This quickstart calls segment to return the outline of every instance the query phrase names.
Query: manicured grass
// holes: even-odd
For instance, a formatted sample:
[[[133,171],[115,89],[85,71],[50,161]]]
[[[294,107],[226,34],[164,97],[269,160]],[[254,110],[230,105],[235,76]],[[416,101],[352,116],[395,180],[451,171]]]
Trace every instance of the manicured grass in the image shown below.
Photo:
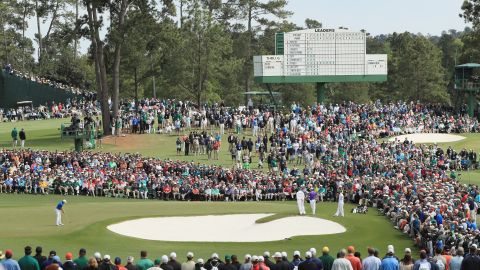
[[[393,244],[398,251],[412,246],[413,242],[406,236],[394,229],[388,220],[373,209],[366,215],[348,213],[353,205],[346,205],[346,218],[332,218],[337,205],[333,203],[320,203],[317,207],[317,217],[331,220],[346,226],[347,232],[335,235],[294,237],[288,240],[258,243],[230,243],[214,242],[222,239],[212,239],[212,243],[169,242],[140,240],[115,234],[106,229],[107,225],[121,221],[141,217],[191,215],[255,213],[275,213],[274,219],[297,214],[295,202],[238,202],[234,203],[218,202],[172,202],[82,197],[67,197],[65,227],[54,227],[55,216],[54,206],[63,197],[51,195],[44,196],[0,194],[0,202],[2,209],[0,224],[2,230],[0,236],[0,249],[13,248],[17,257],[21,255],[24,246],[29,245],[33,246],[42,245],[45,251],[54,249],[63,256],[68,251],[76,252],[81,247],[86,248],[90,256],[95,251],[125,258],[129,255],[138,256],[139,251],[144,249],[149,251],[152,257],[159,257],[172,251],[176,251],[182,259],[189,250],[196,252],[196,256],[206,258],[214,252],[222,254],[236,254],[242,256],[247,253],[254,254],[262,254],[264,250],[275,251],[286,251],[291,255],[294,250],[305,251],[311,247],[321,248],[326,244],[333,252],[352,244],[365,255],[368,246],[374,246],[384,253],[388,244]],[[222,231],[229,228],[217,228]]]
[[[68,123],[70,119],[51,119],[49,120],[23,121],[17,122],[0,123],[0,148],[12,148],[11,130],[15,127],[20,131],[24,127],[27,136],[26,147],[29,147],[44,150],[73,150],[73,141],[61,139],[59,130],[62,123]]]
[[[218,160],[208,159],[206,155],[193,156],[192,153],[188,156],[176,154],[176,140],[178,136],[175,134],[169,135],[151,134],[133,135],[127,134],[126,137],[120,137],[116,138],[112,137],[104,139],[103,147],[94,151],[102,151],[128,153],[138,153],[142,155],[166,159],[185,161],[193,161],[203,164],[214,165],[218,165],[231,168],[234,164],[228,151],[227,133],[223,136]],[[70,119],[52,119],[50,120],[24,121],[13,123],[0,123],[0,148],[12,148],[12,142],[10,134],[14,126],[19,130],[24,127],[27,136],[26,147],[41,150],[57,150],[61,151],[66,150],[72,151],[74,148],[72,139],[61,139],[59,128],[62,123],[69,123]],[[253,155],[252,162],[252,168],[256,168],[258,161],[258,157]],[[244,136],[251,139],[251,131],[246,133],[238,135],[241,139]],[[189,133],[185,131],[179,135],[188,134]]]

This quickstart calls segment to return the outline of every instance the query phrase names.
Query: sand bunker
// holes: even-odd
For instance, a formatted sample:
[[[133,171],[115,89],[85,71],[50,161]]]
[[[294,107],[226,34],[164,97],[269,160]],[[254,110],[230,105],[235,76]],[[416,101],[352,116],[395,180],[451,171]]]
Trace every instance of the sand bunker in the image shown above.
[[[259,242],[281,240],[294,236],[307,235],[320,235],[341,233],[347,231],[343,226],[335,222],[317,218],[305,216],[288,217],[257,225],[254,221],[272,215],[270,214],[238,214],[234,215],[219,215],[183,217],[173,217],[145,218],[127,221],[107,226],[109,230],[122,235],[149,240],[175,241],[188,242]]]
[[[389,141],[393,141],[396,139],[403,141],[404,141],[406,137],[409,141],[413,141],[415,143],[435,143],[452,142],[459,141],[465,139],[465,137],[457,135],[450,134],[436,133],[417,133],[415,134],[411,134],[398,136],[390,138]]]

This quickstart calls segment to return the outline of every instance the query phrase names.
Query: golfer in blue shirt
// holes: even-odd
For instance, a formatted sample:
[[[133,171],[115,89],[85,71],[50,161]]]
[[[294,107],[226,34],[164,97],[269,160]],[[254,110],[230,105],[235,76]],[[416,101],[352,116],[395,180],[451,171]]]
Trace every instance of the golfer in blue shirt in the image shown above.
[[[63,226],[64,224],[62,222],[62,216],[64,213],[63,206],[68,202],[65,200],[61,200],[57,205],[55,209],[56,215],[56,225],[59,226]]]

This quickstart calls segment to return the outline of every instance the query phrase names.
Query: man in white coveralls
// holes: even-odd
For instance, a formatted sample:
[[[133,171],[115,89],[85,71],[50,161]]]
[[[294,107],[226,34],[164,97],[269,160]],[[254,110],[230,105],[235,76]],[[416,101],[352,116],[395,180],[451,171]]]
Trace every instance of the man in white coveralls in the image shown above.
[[[344,197],[343,192],[344,191],[340,190],[338,198],[338,204],[336,214],[335,212],[334,216],[339,216],[344,217]]]
[[[304,206],[305,198],[305,194],[303,190],[304,188],[302,185],[302,189],[301,187],[296,194],[297,202],[297,203],[299,210],[300,215],[304,215],[306,214],[305,209],[305,204]]]

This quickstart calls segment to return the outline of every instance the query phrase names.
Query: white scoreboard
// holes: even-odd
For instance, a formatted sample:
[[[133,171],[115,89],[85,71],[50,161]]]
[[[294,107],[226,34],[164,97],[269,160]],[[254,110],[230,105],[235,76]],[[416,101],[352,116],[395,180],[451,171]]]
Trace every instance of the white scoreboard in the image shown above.
[[[325,29],[312,29],[283,33],[283,42],[277,38],[276,42],[277,46],[277,55],[254,56],[254,77],[269,76],[314,76],[387,75],[387,55],[370,55],[366,54],[366,33],[342,29]],[[279,45],[284,48],[279,50]]]

